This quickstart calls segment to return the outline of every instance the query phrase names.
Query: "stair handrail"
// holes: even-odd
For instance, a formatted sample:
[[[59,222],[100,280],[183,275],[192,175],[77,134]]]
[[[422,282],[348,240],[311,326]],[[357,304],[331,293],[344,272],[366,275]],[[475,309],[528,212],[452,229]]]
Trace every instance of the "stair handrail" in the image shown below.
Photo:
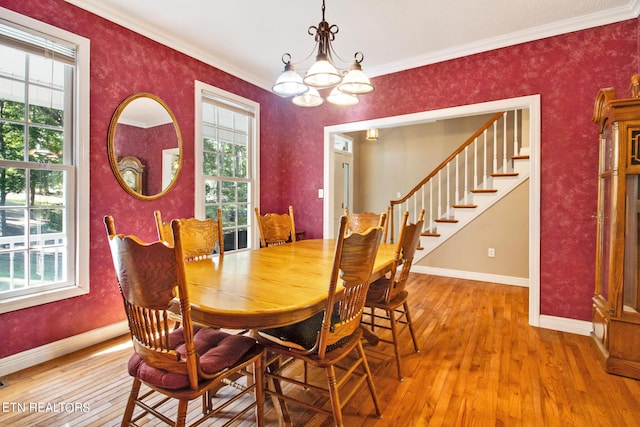
[[[450,162],[477,138],[485,132],[491,126],[503,116],[505,112],[503,111],[495,114],[471,136],[451,154],[438,166],[422,180],[402,198],[390,201],[389,210],[390,214],[388,219],[390,231],[390,242],[394,243],[394,232],[395,228],[394,219],[394,206],[405,202],[424,186],[427,182],[438,174]]]

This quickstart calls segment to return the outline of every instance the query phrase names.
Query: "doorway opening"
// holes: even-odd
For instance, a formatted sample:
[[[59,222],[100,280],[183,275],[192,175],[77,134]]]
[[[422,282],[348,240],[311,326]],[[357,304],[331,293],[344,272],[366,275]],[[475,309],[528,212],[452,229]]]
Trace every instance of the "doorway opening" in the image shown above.
[[[408,126],[441,120],[446,120],[516,109],[529,109],[530,178],[529,190],[529,325],[539,326],[540,322],[540,177],[540,95],[529,96],[436,110],[350,123],[341,124],[325,127],[324,134],[324,179],[323,234],[325,238],[333,238],[338,211],[336,207],[336,188],[344,186],[344,178],[336,179],[336,155],[335,144],[336,136],[342,137],[347,133],[360,131],[364,132],[371,127],[381,129]],[[351,174],[355,173],[351,168]]]

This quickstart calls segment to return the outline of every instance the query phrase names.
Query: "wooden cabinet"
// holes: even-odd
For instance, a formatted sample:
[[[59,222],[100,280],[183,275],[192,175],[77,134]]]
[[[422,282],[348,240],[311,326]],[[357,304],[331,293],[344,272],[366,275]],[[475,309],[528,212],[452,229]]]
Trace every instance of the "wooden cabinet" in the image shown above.
[[[617,99],[614,89],[601,89],[596,98],[593,119],[599,126],[599,176],[598,191],[596,277],[593,301],[593,338],[601,354],[605,370],[610,373],[640,379],[640,293],[639,289],[640,265],[640,74],[631,78],[631,97]]]

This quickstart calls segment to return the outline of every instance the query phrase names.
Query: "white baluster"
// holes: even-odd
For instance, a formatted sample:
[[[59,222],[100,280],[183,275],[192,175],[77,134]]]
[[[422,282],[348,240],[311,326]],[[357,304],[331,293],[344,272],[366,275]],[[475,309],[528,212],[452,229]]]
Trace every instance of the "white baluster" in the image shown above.
[[[459,194],[460,196],[459,181],[459,158],[460,154],[457,154],[455,160],[455,192],[454,203],[458,203],[460,199]]]
[[[421,208],[424,209],[425,209],[425,192],[426,182],[421,188]]]
[[[441,171],[442,170],[438,171],[438,201],[437,218],[440,218],[442,213],[442,194],[441,175]]]
[[[483,133],[484,138],[483,143],[483,177],[482,181],[483,185],[483,188],[488,189],[487,174],[488,163],[487,142],[487,130],[485,129]]]
[[[445,211],[447,219],[450,215],[449,214],[451,204],[450,201],[450,193],[451,195],[450,188],[451,177],[450,172],[450,162],[448,162],[446,166],[446,186]]]
[[[503,115],[503,159],[502,172],[504,173],[508,172],[507,165],[507,113],[506,111]]]
[[[514,133],[513,131],[514,139],[513,151],[515,156],[520,154],[519,145],[518,124],[518,110],[514,110]]]
[[[433,215],[433,179],[430,179],[429,182],[430,187],[429,200],[429,209],[428,218],[430,226],[430,230],[433,234],[434,230],[434,224],[435,226]]]
[[[464,193],[464,197],[465,203],[469,203],[468,197],[469,193],[468,182],[469,182],[468,171],[468,146],[466,146],[464,151],[465,155],[465,159],[464,164],[465,162],[464,178],[463,189]]]
[[[496,173],[498,168],[497,164],[498,164],[497,158],[498,154],[497,149],[497,121],[493,123],[493,163],[492,168],[489,174],[487,175],[491,175],[491,173]]]
[[[401,216],[400,211],[401,213],[401,204],[398,204],[397,207],[398,212],[396,213],[392,211],[391,215],[396,215],[394,216],[394,220],[395,232],[396,232],[395,237],[398,238],[399,236],[399,230],[400,228],[399,219]]]
[[[474,143],[474,164],[473,169],[474,177],[473,186],[472,190],[478,188],[478,138],[475,138]]]
[[[15,258],[15,254],[12,250],[10,253],[9,251],[9,273],[10,281],[9,290],[11,290],[15,289],[16,284],[14,266]],[[26,260],[24,263],[27,264]]]

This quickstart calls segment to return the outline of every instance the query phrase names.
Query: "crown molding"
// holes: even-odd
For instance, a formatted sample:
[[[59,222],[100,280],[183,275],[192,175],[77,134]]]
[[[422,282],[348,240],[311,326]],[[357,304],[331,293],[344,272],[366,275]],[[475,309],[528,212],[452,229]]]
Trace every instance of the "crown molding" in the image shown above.
[[[217,57],[208,52],[198,49],[182,40],[175,37],[168,32],[158,30],[156,27],[141,24],[130,17],[123,15],[108,5],[104,4],[99,0],[64,0],[66,2],[95,14],[107,20],[124,27],[141,35],[164,45],[184,54],[207,64],[240,79],[270,91],[272,83],[266,81],[258,75],[250,73],[243,69],[237,67],[220,57]]]
[[[491,38],[480,40],[476,42],[444,49],[424,55],[412,57],[405,60],[393,62],[380,66],[367,68],[367,74],[371,77],[384,75],[458,58],[546,38],[586,29],[610,24],[636,18],[640,15],[640,0],[630,0],[628,5],[593,14],[572,18],[554,23]]]
[[[371,77],[375,77],[476,54],[541,39],[636,18],[640,15],[640,0],[630,0],[627,5],[588,15],[572,18],[562,21],[483,40],[401,60],[378,66],[367,67],[367,74]],[[212,55],[208,52],[198,49],[164,31],[136,22],[130,17],[124,16],[114,9],[98,0],[64,0],[67,2],[126,28],[203,62],[247,82],[269,91],[272,85],[272,79],[248,72],[245,68],[240,68],[219,57]]]

